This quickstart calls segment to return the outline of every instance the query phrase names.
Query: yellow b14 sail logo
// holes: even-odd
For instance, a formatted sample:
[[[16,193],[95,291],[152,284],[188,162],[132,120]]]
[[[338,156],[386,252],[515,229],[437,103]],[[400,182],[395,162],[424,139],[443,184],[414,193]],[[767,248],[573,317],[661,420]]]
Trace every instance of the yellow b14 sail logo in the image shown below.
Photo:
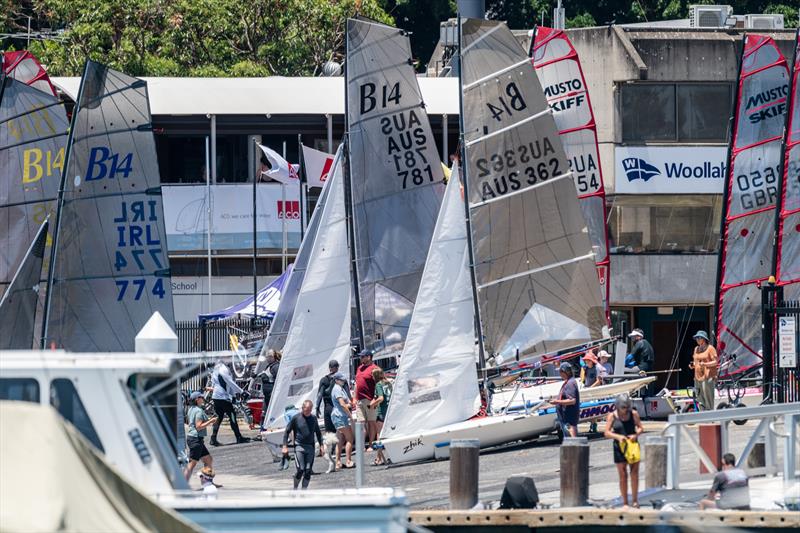
[[[23,161],[22,184],[28,184],[38,182],[44,177],[50,177],[55,174],[59,175],[63,169],[65,149],[62,147],[56,151],[33,148],[23,150]]]

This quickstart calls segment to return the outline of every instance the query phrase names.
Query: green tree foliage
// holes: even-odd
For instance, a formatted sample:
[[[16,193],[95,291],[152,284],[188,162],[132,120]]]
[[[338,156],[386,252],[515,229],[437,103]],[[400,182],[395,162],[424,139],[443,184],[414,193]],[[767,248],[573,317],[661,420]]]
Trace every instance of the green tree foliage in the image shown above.
[[[456,0],[0,0],[0,33],[11,34],[26,31],[29,21],[33,30],[52,30],[58,32],[58,37],[32,41],[30,48],[40,57],[53,75],[78,75],[87,56],[135,75],[172,76],[230,76],[317,75],[328,59],[343,60],[345,19],[357,13],[410,31],[414,59],[423,64],[428,60],[439,38],[439,22],[456,16]],[[722,2],[718,0],[564,0],[568,28],[686,18],[691,4]],[[486,0],[487,17],[506,21],[512,29],[528,29],[539,23],[550,25],[556,0]],[[786,27],[798,26],[796,0],[726,0],[736,14],[757,13],[783,13]],[[23,39],[5,39],[4,47],[24,47]]]
[[[225,76],[316,75],[329,59],[341,60],[346,18],[357,13],[387,23],[394,23],[376,0],[36,0],[19,5],[15,0],[0,0],[0,6],[7,7],[0,32],[9,33],[23,31],[31,15],[34,29],[49,28],[63,30],[60,40],[34,40],[29,48],[46,64],[53,75],[78,75],[87,56],[134,75],[183,76]]]

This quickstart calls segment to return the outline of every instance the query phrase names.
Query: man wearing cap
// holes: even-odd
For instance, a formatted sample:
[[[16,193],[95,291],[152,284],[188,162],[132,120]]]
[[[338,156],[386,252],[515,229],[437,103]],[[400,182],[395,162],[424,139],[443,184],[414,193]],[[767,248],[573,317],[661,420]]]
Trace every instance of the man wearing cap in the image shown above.
[[[335,433],[336,429],[331,418],[331,414],[333,410],[333,401],[331,395],[335,382],[334,376],[339,372],[339,362],[334,359],[329,362],[329,374],[322,377],[319,383],[315,409],[317,418],[320,414],[320,405],[324,405],[324,427],[326,432]]]
[[[372,362],[373,351],[366,349],[359,352],[360,363],[357,369],[355,379],[356,395],[356,399],[362,420],[366,420],[368,442],[371,444],[377,439],[377,408],[372,406],[371,403],[374,398],[376,383],[372,373],[373,369],[380,368]],[[364,443],[356,443],[356,446],[360,446]]]
[[[282,451],[284,455],[288,454],[288,443],[290,434],[294,433],[296,472],[294,476],[294,488],[296,491],[302,479],[302,489],[307,489],[313,472],[313,466],[315,455],[315,438],[319,443],[321,453],[324,453],[325,447],[317,419],[312,413],[313,405],[312,400],[305,400],[301,407],[301,411],[293,416],[284,431]]]
[[[703,410],[714,410],[714,395],[716,384],[718,368],[718,356],[714,347],[710,345],[708,335],[705,331],[699,330],[694,336],[697,345],[694,349],[693,354],[693,360],[688,367],[694,370],[694,381],[697,400]]]
[[[579,419],[579,408],[580,402],[579,391],[577,383],[573,376],[573,367],[567,362],[562,362],[559,368],[560,376],[564,382],[557,398],[550,399],[550,403],[556,406],[556,411],[559,423],[564,437],[577,437],[577,426]]]
[[[354,438],[352,425],[351,398],[346,386],[347,380],[341,372],[337,372],[333,377],[335,384],[331,393],[333,408],[331,418],[336,430],[338,439],[336,447],[335,460],[337,469],[342,469],[341,455],[344,450],[346,459],[345,468],[352,468],[354,465],[351,459],[352,449]]]
[[[643,331],[637,327],[627,336],[632,339],[634,344],[630,354],[633,358],[635,364],[638,368],[640,372],[648,372],[652,370],[654,359],[654,351],[652,346],[644,337]],[[643,394],[645,397],[650,395],[651,391],[651,384],[644,389]]]
[[[189,480],[195,467],[199,460],[203,462],[205,468],[212,469],[212,459],[208,450],[204,444],[203,440],[207,433],[206,427],[216,422],[217,417],[209,418],[205,411],[202,407],[205,402],[202,392],[196,391],[191,394],[189,399],[190,405],[187,415],[187,420],[188,428],[186,432],[186,441],[189,452],[189,462],[184,472],[186,480]]]

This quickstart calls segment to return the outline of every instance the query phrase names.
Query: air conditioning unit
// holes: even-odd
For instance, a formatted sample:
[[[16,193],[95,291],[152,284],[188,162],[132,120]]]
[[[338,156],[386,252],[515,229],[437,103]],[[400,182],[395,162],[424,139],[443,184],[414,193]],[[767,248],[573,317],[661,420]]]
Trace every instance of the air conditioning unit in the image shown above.
[[[745,29],[762,29],[766,30],[773,29],[784,29],[784,14],[749,14],[745,16]]]
[[[725,27],[727,19],[733,14],[733,8],[728,5],[692,5],[690,8],[690,26],[696,28],[718,28]]]

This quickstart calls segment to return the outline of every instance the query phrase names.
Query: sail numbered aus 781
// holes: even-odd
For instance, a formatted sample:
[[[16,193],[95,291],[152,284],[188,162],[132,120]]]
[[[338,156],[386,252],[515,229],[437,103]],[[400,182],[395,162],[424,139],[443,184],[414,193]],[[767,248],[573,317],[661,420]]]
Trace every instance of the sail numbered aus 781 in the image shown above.
[[[729,151],[728,172],[724,194],[716,308],[716,325],[717,347],[725,361],[735,356],[738,372],[761,364],[761,358],[758,352],[762,345],[760,284],[772,274],[776,200],[780,175],[781,150],[789,84],[789,71],[786,61],[771,37],[749,34],[744,38]]]
[[[46,309],[43,343],[72,351],[133,351],[135,335],[157,310],[169,324],[174,320],[173,307],[160,181],[146,82],[111,69],[97,62],[87,61],[74,110],[62,187],[60,191]]]
[[[800,78],[800,30],[797,31],[795,45],[795,51],[791,78],[787,124],[784,142],[784,160],[778,213],[777,242],[775,271],[777,284],[783,287],[783,299],[793,301],[800,300]]]
[[[44,221],[53,210],[63,169],[68,124],[66,113],[44,69],[28,51],[2,53],[3,66],[0,75],[2,82],[0,89],[0,251],[0,295],[4,290],[17,270]]]
[[[608,239],[606,202],[603,176],[598,148],[596,124],[590,97],[578,54],[565,32],[561,30],[544,27],[535,27],[532,41],[531,55],[548,103],[552,110],[573,176],[595,256],[606,320],[610,320],[609,297],[610,262]]]
[[[502,353],[517,349],[525,355],[535,355],[577,345],[602,336],[602,329],[606,322],[592,248],[574,183],[556,125],[531,61],[504,23],[466,18],[462,23],[461,73],[465,162],[481,326],[487,353]]]
[[[409,39],[401,29],[363,19],[349,19],[347,23],[347,50],[346,67],[348,151],[356,279],[365,347],[374,350],[377,358],[400,354],[406,337],[443,191],[443,171],[412,63]]]

